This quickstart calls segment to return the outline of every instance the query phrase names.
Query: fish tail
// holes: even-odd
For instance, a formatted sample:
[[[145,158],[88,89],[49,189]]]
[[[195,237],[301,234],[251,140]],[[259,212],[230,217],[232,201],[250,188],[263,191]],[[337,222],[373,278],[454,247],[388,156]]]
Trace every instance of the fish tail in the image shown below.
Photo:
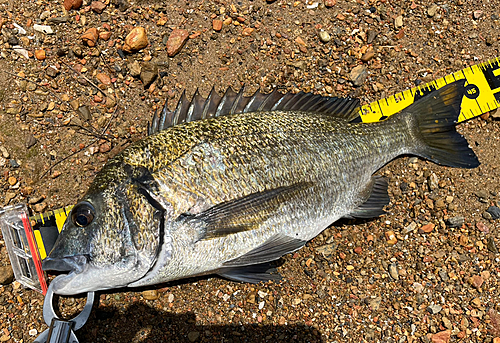
[[[416,149],[411,152],[439,164],[452,167],[469,168],[476,168],[479,164],[478,158],[470,147],[466,139],[456,131],[456,127],[460,113],[462,99],[465,93],[465,80],[460,80],[443,87],[423,97],[403,111],[404,117],[408,118],[414,134],[417,140]]]

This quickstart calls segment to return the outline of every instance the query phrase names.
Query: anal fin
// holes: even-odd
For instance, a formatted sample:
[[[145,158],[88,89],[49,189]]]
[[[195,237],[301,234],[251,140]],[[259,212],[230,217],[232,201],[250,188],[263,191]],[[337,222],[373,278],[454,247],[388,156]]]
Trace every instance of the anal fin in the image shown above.
[[[271,265],[271,263],[263,263],[261,264],[253,265],[237,267],[233,267],[223,268],[218,271],[218,275],[233,281],[248,283],[256,283],[270,281],[276,281],[281,280],[282,276],[278,273],[276,268]]]
[[[379,216],[386,213],[383,209],[383,207],[389,204],[390,200],[387,190],[388,188],[388,183],[386,178],[379,176],[374,176],[371,183],[367,186],[366,191],[368,196],[366,200],[353,211],[348,215],[344,217],[349,218],[371,218]]]

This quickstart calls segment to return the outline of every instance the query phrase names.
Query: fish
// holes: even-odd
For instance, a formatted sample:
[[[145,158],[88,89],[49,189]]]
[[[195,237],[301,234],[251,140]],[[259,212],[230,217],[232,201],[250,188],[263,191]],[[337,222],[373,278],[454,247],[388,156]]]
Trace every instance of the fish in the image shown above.
[[[221,97],[213,88],[206,99],[196,92],[190,102],[183,92],[174,112],[168,109],[167,103],[148,125],[148,136],[128,147],[107,162],[94,179],[85,195],[72,209],[53,248],[43,263],[43,269],[68,273],[54,280],[53,289],[56,294],[71,295],[92,291],[147,286],[198,276],[215,275],[235,281],[253,283],[280,279],[273,262],[299,249],[333,223],[342,218],[371,218],[386,214],[384,207],[389,204],[388,180],[375,173],[389,162],[403,155],[415,155],[445,166],[460,168],[476,168],[479,164],[477,156],[456,128],[466,81],[460,79],[418,99],[410,106],[385,120],[374,123],[364,123],[359,119],[359,99],[328,97],[301,92],[297,94],[274,92],[267,94],[258,91],[252,96],[243,96],[243,87],[238,93],[229,88]]]

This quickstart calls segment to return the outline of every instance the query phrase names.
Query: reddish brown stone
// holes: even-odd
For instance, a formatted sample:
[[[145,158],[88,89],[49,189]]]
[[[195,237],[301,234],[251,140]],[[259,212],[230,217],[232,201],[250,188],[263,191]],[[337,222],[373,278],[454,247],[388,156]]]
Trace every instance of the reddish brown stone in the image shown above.
[[[99,38],[105,41],[109,40],[109,39],[111,36],[111,32],[107,31],[102,31],[104,32],[99,32]]]
[[[448,343],[450,340],[451,336],[451,332],[450,330],[446,330],[437,333],[431,336],[431,341],[434,343]]]
[[[111,80],[109,76],[103,73],[98,73],[96,76],[96,77],[101,83],[105,85],[109,85],[111,84]]]
[[[99,14],[101,14],[106,7],[106,4],[100,1],[93,1],[91,4],[91,9],[95,12]]]
[[[86,44],[91,47],[93,47],[96,45],[98,38],[99,38],[98,33],[96,28],[89,28],[81,37],[82,41]]]
[[[166,46],[167,44],[167,54],[171,57],[175,55],[180,51],[187,40],[189,36],[189,34],[186,30],[180,29],[177,29],[173,30],[169,37]]]
[[[83,0],[64,0],[64,8],[68,11],[72,9],[78,9],[82,6]]]
[[[328,7],[332,7],[336,5],[336,0],[325,0],[324,3],[325,6]]]
[[[421,227],[419,230],[421,233],[428,233],[432,232],[435,226],[434,224],[430,223],[428,224],[427,224]]]
[[[214,19],[212,25],[213,23],[213,30],[218,31],[220,31],[222,28],[222,24],[223,24],[221,20]]]

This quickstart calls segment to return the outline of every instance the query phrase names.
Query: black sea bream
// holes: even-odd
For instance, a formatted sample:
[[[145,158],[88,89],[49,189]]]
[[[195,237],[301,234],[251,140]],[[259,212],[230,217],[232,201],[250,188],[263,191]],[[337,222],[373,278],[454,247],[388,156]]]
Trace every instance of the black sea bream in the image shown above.
[[[90,291],[151,285],[194,276],[214,274],[242,282],[256,282],[275,279],[278,275],[269,272],[269,263],[299,248],[341,217],[374,217],[383,213],[383,207],[389,203],[386,180],[373,174],[388,162],[404,154],[416,155],[449,167],[474,168],[480,163],[466,141],[455,129],[464,91],[464,79],[446,86],[422,98],[403,111],[382,122],[368,124],[356,122],[359,103],[356,99],[329,98],[310,94],[257,93],[249,98],[229,91],[221,98],[213,91],[206,100],[197,94],[190,103],[183,95],[174,113],[165,108],[160,116],[154,118],[149,136],[126,149],[110,160],[97,175],[85,196],[73,209],[50,255],[44,262],[43,268],[70,272],[67,276],[57,279],[53,287],[55,293],[70,295]]]

